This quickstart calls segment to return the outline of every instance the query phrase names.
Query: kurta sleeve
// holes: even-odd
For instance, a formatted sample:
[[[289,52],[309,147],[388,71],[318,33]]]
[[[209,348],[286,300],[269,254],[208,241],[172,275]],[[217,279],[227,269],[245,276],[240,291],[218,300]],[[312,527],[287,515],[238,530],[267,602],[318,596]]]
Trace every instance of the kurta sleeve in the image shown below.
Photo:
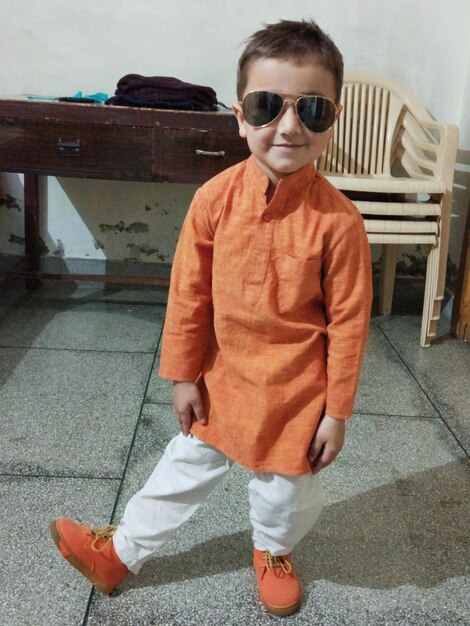
[[[368,332],[372,295],[372,285],[370,248],[361,215],[343,215],[341,227],[334,231],[324,259],[323,268],[323,284],[325,307],[327,322],[327,388],[325,412],[332,417],[346,420],[352,413]]]
[[[198,378],[206,350],[210,327],[213,318],[211,288],[212,276],[213,232],[201,191],[197,191],[184,222],[173,261],[167,310],[163,332],[160,368],[160,376],[171,380],[194,381]]]

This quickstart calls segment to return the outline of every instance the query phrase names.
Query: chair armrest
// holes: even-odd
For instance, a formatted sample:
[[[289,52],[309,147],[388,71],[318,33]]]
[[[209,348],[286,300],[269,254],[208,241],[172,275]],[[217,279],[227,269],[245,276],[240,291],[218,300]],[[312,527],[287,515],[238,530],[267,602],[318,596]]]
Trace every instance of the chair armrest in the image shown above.
[[[444,181],[446,189],[451,189],[458,144],[458,130],[456,126],[442,123],[429,119],[425,119],[415,116],[410,110],[406,110],[401,121],[401,127],[397,134],[393,153],[393,157],[399,161],[410,178]]]

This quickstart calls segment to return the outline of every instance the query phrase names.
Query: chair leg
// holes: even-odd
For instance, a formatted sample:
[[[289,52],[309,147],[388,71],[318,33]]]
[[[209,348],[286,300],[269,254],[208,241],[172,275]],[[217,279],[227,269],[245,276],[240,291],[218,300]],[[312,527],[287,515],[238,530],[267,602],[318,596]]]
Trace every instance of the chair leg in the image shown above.
[[[391,313],[394,289],[396,266],[398,258],[399,246],[398,244],[382,244],[382,262],[379,291],[379,310],[380,314],[387,315]]]
[[[435,246],[431,250],[428,257],[426,276],[425,299],[423,311],[423,316],[420,345],[428,348],[431,344],[431,339],[435,337],[437,333],[437,326],[440,318],[442,303],[444,297],[450,224],[451,208],[451,194],[447,191],[441,200],[441,218],[439,222],[439,232]]]
[[[434,245],[428,254],[427,261],[425,286],[420,343],[421,347],[431,347],[431,338],[435,337],[437,329],[437,323],[439,319],[442,298],[438,294],[439,265],[440,255],[439,245]]]

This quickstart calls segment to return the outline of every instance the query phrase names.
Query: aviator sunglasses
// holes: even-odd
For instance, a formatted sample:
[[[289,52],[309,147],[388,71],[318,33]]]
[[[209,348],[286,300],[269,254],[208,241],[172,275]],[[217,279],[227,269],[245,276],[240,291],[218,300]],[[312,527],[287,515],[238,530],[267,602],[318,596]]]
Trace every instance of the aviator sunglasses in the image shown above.
[[[286,98],[280,94],[268,91],[252,91],[247,94],[241,104],[244,116],[247,123],[254,127],[264,127],[276,120],[283,112],[288,102],[294,102],[296,114],[301,123],[310,131],[317,133],[322,133],[329,129],[334,123],[336,114],[336,106],[334,102],[322,96],[314,95],[305,95],[292,100]]]

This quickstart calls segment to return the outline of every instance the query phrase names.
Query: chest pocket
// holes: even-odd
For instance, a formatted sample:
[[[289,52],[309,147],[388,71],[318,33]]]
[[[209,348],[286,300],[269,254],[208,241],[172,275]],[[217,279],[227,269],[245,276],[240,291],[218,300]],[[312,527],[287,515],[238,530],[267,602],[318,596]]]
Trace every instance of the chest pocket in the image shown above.
[[[275,270],[277,277],[277,294],[279,313],[292,313],[307,306],[312,306],[314,301],[320,299],[322,294],[321,283],[321,268],[322,264],[321,259],[299,259],[288,255],[284,255],[274,260]]]

